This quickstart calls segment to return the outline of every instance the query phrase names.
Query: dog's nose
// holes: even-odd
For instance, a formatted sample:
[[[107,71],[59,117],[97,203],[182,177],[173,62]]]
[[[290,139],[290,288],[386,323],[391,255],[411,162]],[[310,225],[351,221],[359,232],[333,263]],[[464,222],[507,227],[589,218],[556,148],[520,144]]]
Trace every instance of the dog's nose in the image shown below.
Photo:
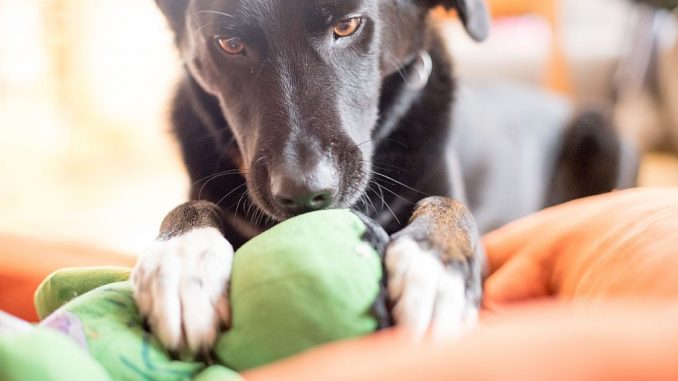
[[[308,171],[304,173],[288,168],[284,168],[277,171],[271,175],[271,193],[274,201],[280,209],[287,213],[293,214],[297,214],[329,208],[333,203],[336,191],[336,177],[331,169],[324,165],[319,165],[312,171]]]
[[[289,188],[283,188],[281,193],[279,193],[274,197],[279,207],[288,212],[295,214],[324,209],[331,205],[333,197],[330,191],[324,190],[298,193],[286,192]]]

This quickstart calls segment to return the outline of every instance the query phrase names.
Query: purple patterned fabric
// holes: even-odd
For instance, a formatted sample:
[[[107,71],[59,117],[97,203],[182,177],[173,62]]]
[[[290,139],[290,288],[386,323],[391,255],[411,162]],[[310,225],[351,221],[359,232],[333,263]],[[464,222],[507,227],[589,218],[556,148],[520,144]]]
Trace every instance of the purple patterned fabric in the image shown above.
[[[70,337],[84,350],[89,352],[85,332],[81,320],[76,315],[64,310],[58,310],[52,314],[40,323],[39,326],[53,329],[63,333]]]

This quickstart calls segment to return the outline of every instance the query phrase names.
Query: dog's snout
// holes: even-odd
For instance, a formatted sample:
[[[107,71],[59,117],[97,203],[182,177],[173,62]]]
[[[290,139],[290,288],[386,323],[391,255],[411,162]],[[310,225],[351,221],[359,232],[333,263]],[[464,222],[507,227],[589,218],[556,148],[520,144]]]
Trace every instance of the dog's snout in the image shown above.
[[[271,193],[273,200],[278,208],[288,214],[294,215],[317,210],[325,209],[333,205],[337,192],[337,181],[335,172],[330,165],[321,163],[311,170],[305,170],[288,165],[281,167],[271,173]]]

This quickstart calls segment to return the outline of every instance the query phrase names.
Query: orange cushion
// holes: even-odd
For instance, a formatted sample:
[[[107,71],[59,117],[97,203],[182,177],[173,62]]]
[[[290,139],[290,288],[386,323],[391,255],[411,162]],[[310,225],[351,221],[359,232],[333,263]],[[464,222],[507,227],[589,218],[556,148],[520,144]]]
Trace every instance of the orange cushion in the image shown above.
[[[28,321],[37,321],[37,316],[33,304],[33,293],[42,280],[53,271],[66,267],[111,265],[116,266],[133,266],[136,261],[136,257],[124,255],[110,251],[74,244],[57,243],[0,234],[0,309]]]
[[[659,188],[655,189],[636,189],[579,200],[546,210],[511,224],[486,236],[485,243],[489,258],[491,275],[486,282],[486,302],[493,304],[537,297],[552,296],[583,301],[627,297],[641,297],[645,299],[675,298],[678,294],[678,278],[674,275],[678,265],[678,188]]]

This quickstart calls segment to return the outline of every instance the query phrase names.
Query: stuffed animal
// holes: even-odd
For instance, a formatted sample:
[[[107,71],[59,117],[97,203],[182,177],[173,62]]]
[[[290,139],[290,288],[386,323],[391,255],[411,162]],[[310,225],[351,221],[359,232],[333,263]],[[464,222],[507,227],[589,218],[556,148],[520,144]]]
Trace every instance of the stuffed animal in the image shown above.
[[[348,210],[329,210],[305,214],[282,223],[248,242],[235,255],[231,285],[232,326],[219,338],[215,350],[217,365],[209,367],[202,361],[177,361],[146,329],[134,302],[127,269],[75,269],[59,271],[46,279],[36,293],[37,310],[45,318],[38,329],[20,334],[12,339],[28,345],[35,342],[31,358],[20,359],[22,354],[11,350],[12,343],[0,337],[0,363],[8,364],[7,370],[0,369],[0,379],[11,381],[33,381],[38,373],[41,380],[74,380],[109,381],[156,380],[167,381],[193,379],[202,381],[238,379],[237,372],[272,362],[329,342],[366,335],[389,323],[384,286],[381,254],[388,238],[385,232],[375,223]],[[59,376],[59,366],[40,370],[46,359],[71,351],[74,343],[91,355],[87,358],[94,363],[83,366],[83,356],[67,356],[60,361],[65,377]],[[61,331],[71,339],[68,343],[59,342],[53,335],[53,330]],[[92,369],[80,378],[72,378],[73,369]],[[21,367],[34,367],[31,376],[22,377]],[[39,344],[46,340],[54,343],[48,345]]]

